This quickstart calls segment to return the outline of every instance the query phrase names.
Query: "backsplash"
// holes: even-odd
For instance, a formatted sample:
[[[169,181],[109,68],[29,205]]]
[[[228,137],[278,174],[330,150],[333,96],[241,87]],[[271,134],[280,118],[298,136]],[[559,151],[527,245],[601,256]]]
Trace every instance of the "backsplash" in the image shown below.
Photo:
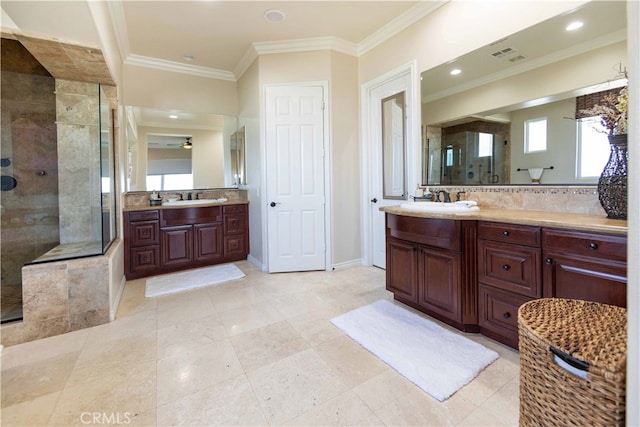
[[[597,188],[593,186],[559,186],[555,187],[549,186],[427,186],[428,191],[444,190],[450,193],[453,201],[457,192],[463,191],[466,193],[461,195],[461,200],[472,200],[477,202],[480,207],[484,207],[525,210],[547,211],[595,215],[607,217],[599,202]]]
[[[190,192],[193,199],[199,198],[202,199],[213,199],[226,198],[230,201],[248,201],[248,195],[247,190],[231,188],[223,188],[219,189],[204,189],[192,190],[170,191],[158,191],[157,193],[162,197],[163,201],[168,201],[168,197],[180,197],[181,194],[186,201]],[[123,205],[125,210],[135,208],[150,207],[150,201],[151,191],[140,191],[138,192],[129,192],[123,194]]]

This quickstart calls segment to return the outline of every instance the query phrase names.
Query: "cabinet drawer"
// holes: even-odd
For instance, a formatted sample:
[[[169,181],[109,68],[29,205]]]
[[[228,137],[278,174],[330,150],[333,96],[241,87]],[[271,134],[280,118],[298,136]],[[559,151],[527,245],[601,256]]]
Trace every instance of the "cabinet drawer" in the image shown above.
[[[129,232],[130,244],[132,247],[159,244],[159,220],[150,220],[148,221],[138,221],[129,223]]]
[[[151,274],[157,271],[159,267],[159,245],[152,245],[154,246],[139,247],[131,249],[130,264],[129,268],[131,272],[135,274],[146,273]]]
[[[548,250],[570,254],[609,260],[626,262],[627,256],[627,240],[626,236],[622,236],[580,232],[574,231],[550,229],[544,229],[542,234],[543,242],[543,247]]]
[[[531,297],[540,297],[542,293],[541,266],[541,250],[525,246],[513,245],[483,240],[478,242],[478,281],[495,287]]]
[[[541,231],[540,227],[529,226],[509,224],[480,221],[478,223],[478,238],[515,244],[539,247]]]
[[[247,205],[243,204],[239,204],[241,205],[227,205],[223,206],[223,213],[226,214],[245,214],[247,210]]]
[[[232,236],[224,236],[224,256],[228,258],[229,257],[236,258],[234,257],[246,258],[248,252],[246,235],[236,235]]]
[[[161,213],[161,226],[173,226],[193,224],[204,223],[212,223],[222,221],[222,211],[221,206],[208,206],[206,207],[189,208],[167,209],[163,209]]]
[[[461,228],[460,221],[445,219],[421,218],[390,214],[386,214],[386,218],[387,234],[393,237],[404,240],[441,248],[459,251],[461,247]]]
[[[479,323],[483,333],[499,341],[516,348],[518,344],[518,310],[521,305],[531,300],[530,298],[484,285],[479,284]]]
[[[159,220],[159,214],[158,210],[149,210],[145,211],[128,212],[129,220],[131,222],[138,221],[155,220]]]
[[[245,215],[232,214],[230,215],[225,212],[224,219],[224,235],[239,234],[243,234],[247,232],[246,217]]]

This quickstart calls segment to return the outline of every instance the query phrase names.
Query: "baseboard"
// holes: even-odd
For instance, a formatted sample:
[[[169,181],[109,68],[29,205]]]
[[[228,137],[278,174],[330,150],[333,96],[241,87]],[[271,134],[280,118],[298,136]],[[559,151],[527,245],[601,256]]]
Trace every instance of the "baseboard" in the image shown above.
[[[265,266],[259,261],[254,257],[250,255],[248,255],[247,260],[259,269],[264,272],[266,271],[266,266]]]
[[[110,308],[110,321],[114,321],[123,295],[124,289],[126,283],[126,279],[124,275],[123,275],[121,279],[120,285],[114,302]]]
[[[332,265],[332,270],[337,270],[349,268],[359,266],[365,265],[363,260],[361,259],[355,259],[357,260],[353,260]]]

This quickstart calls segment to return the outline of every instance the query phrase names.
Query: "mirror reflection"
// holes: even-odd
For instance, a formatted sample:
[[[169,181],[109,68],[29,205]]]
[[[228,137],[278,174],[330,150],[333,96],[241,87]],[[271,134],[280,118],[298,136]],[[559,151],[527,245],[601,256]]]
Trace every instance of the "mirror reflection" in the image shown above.
[[[232,175],[232,162],[230,153],[231,135],[237,130],[236,117],[218,115],[128,106],[126,110],[127,122],[128,162],[127,191],[184,190],[202,188],[219,188],[233,186]]]
[[[230,141],[230,156],[231,178],[233,186],[246,185],[245,160],[245,127],[243,126],[235,132],[231,134]]]
[[[383,199],[404,199],[406,192],[405,169],[405,119],[405,93],[401,92],[381,100],[382,122],[383,173]]]
[[[486,46],[448,63],[421,73],[422,123],[422,184],[426,185],[563,184],[594,185],[608,155],[606,137],[594,142],[593,128],[576,119],[576,105],[578,97],[618,88],[627,82],[623,79],[626,60],[626,2],[591,2],[571,13],[553,18]],[[566,30],[567,25],[578,20],[585,24],[573,33]],[[534,138],[536,131],[545,139]]]

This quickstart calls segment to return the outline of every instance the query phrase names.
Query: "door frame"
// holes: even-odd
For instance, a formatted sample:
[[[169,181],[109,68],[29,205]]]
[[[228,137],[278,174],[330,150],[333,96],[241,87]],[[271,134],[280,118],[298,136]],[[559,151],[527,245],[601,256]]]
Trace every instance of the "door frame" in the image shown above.
[[[266,185],[267,181],[266,142],[266,110],[267,88],[280,87],[300,87],[317,86],[322,88],[324,106],[323,111],[323,141],[324,153],[323,157],[324,187],[324,214],[325,232],[324,241],[325,271],[332,271],[331,262],[332,258],[331,243],[332,230],[331,225],[331,206],[332,182],[330,173],[331,169],[331,144],[329,116],[330,99],[329,94],[329,83],[326,79],[321,81],[295,82],[285,83],[263,84],[261,91],[262,100],[260,104],[261,130],[260,134],[262,175],[262,189],[261,202],[262,246],[263,258],[262,271],[269,272],[268,229],[267,217],[268,213],[268,205]]]
[[[370,113],[371,92],[377,88],[408,73],[410,77],[411,91],[411,97],[406,99],[407,109],[406,113],[409,124],[406,129],[407,157],[407,187],[408,193],[417,186],[420,169],[420,129],[421,125],[420,114],[420,91],[419,76],[417,72],[417,63],[415,60],[396,68],[368,82],[364,83],[361,87],[361,185],[362,192],[361,207],[362,265],[373,266],[373,240],[371,236],[372,221],[370,204],[371,190],[371,161],[372,143],[369,130],[373,124],[369,121]]]

